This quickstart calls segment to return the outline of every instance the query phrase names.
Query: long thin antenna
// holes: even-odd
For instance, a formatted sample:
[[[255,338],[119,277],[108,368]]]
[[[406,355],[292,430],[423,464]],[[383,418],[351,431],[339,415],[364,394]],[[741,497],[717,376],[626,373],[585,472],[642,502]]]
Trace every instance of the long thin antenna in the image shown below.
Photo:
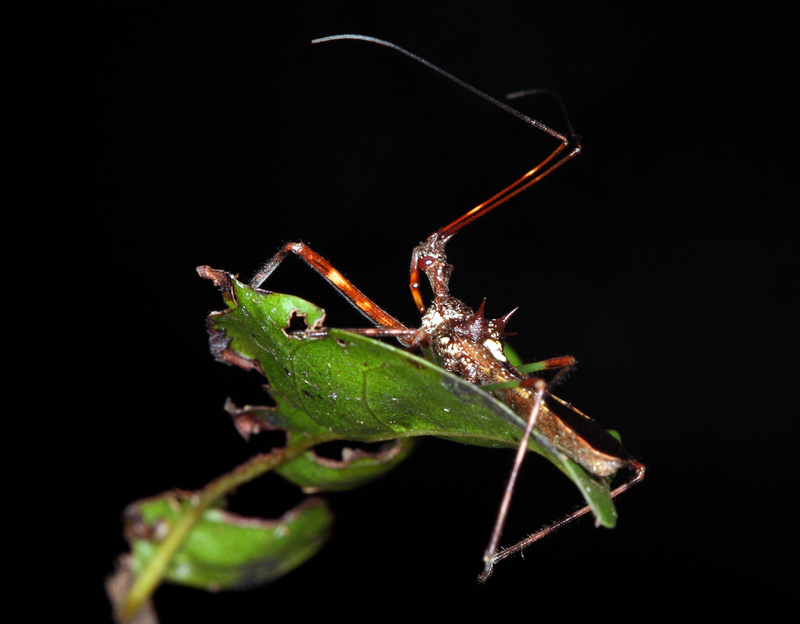
[[[547,90],[530,90],[510,94],[509,98],[515,98],[541,91],[555,97],[567,122],[568,136],[558,132],[541,122],[526,115],[467,83],[423,58],[390,42],[369,36],[354,34],[342,34],[312,40],[313,44],[339,40],[360,40],[387,47],[405,55],[426,67],[436,72],[515,117],[559,140],[560,144],[548,157],[513,183],[438,231],[438,236],[442,241],[446,241],[462,228],[528,188],[548,175],[572,158],[580,153],[581,147],[579,139],[573,128],[561,99],[555,92]],[[415,299],[421,311],[423,307],[415,292]],[[411,283],[416,283],[413,274]]]
[[[369,36],[354,34],[344,34],[320,38],[312,40],[312,44],[321,43],[338,40],[359,40],[369,42],[387,47],[403,54],[434,71],[514,116],[558,139],[563,142],[567,142],[567,137],[549,127],[543,123],[528,116],[467,83],[423,58],[400,47],[390,42]]]

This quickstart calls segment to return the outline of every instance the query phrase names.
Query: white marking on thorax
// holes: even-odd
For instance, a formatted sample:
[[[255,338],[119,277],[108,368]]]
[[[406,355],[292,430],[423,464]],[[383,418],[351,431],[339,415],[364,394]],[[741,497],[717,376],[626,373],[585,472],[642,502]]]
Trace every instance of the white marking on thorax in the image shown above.
[[[507,360],[503,352],[502,344],[497,340],[490,338],[484,341],[483,346],[487,348],[495,359],[501,362],[505,363]]]

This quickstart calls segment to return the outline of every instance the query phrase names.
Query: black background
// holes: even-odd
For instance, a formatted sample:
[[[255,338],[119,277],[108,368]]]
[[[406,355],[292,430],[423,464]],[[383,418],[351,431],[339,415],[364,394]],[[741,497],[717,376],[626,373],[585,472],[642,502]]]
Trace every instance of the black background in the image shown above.
[[[64,3],[48,8],[39,114],[48,172],[30,195],[57,214],[38,221],[36,231],[57,236],[39,252],[70,302],[60,321],[68,347],[58,374],[72,390],[60,399],[81,412],[80,425],[59,425],[83,474],[71,493],[97,502],[79,535],[94,546],[85,588],[97,613],[108,614],[101,581],[124,549],[119,518],[126,503],[175,487],[197,488],[246,459],[255,449],[237,436],[221,406],[228,395],[239,403],[264,401],[256,376],[215,363],[207,350],[204,316],[222,305],[217,290],[193,270],[201,263],[249,277],[283,242],[303,239],[403,322],[418,322],[406,284],[410,251],[418,241],[517,178],[553,147],[548,138],[397,53],[357,41],[310,46],[314,37],[356,31],[402,45],[494,96],[543,85],[561,93],[586,152],[539,185],[462,232],[449,247],[455,294],[475,306],[485,295],[490,316],[517,306],[514,345],[529,361],[569,353],[580,363],[558,393],[622,435],[628,449],[651,469],[645,482],[619,500],[620,523],[612,532],[581,522],[502,566],[484,587],[474,581],[512,455],[427,439],[404,467],[369,488],[328,497],[337,517],[335,537],[319,555],[275,584],[250,592],[213,595],[172,587],[161,587],[155,599],[164,622],[219,618],[233,622],[308,616],[384,617],[437,608],[455,615],[491,612],[498,618],[529,616],[640,618],[665,613],[713,617],[776,606],[788,584],[779,568],[791,558],[797,490],[789,454],[797,439],[795,382],[798,245],[795,140],[788,17],[762,3],[751,12],[694,3],[294,3],[277,9],[269,3]],[[545,462],[532,458],[526,465],[504,541],[526,534],[579,501],[573,487]],[[364,321],[302,263],[289,259],[270,285],[325,306],[332,326],[364,326]],[[243,489],[231,506],[247,514],[277,515],[300,498],[293,489],[270,477]],[[561,129],[565,122],[547,99],[532,97],[515,102],[522,111]]]

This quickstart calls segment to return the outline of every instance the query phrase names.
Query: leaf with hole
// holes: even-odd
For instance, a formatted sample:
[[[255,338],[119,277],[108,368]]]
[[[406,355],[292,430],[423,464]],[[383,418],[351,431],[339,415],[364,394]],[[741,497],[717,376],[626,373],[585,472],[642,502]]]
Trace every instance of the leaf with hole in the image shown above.
[[[242,517],[217,507],[206,510],[200,517],[167,568],[164,579],[171,582],[212,591],[249,588],[272,581],[298,566],[316,553],[327,539],[332,523],[332,515],[320,498],[310,498],[275,520],[264,520]],[[135,575],[147,566],[170,529],[192,507],[192,493],[173,491],[128,505],[124,518],[125,533],[131,544],[132,570]]]
[[[526,423],[510,408],[476,386],[415,355],[386,343],[330,327],[327,337],[307,339],[288,330],[296,318],[303,318],[307,327],[317,329],[323,326],[325,311],[300,298],[251,288],[223,271],[202,267],[199,272],[218,284],[229,309],[211,314],[208,321],[212,350],[219,361],[261,371],[269,381],[268,390],[276,406],[248,411],[248,428],[286,430],[290,445],[303,438],[317,444],[333,440],[374,442],[430,435],[480,446],[516,448]],[[617,517],[606,482],[589,474],[539,435],[533,435],[528,448],[546,458],[573,481],[591,507],[598,524],[613,528]],[[313,482],[303,485],[313,489]]]

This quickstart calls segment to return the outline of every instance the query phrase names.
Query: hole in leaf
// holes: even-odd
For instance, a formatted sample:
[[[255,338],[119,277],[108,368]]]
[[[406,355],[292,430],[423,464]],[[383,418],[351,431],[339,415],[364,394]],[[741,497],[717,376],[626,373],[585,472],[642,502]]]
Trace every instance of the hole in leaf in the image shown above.
[[[287,438],[286,433],[282,430],[260,430],[252,435],[248,442],[250,446],[249,451],[253,451],[267,453],[272,450],[278,448],[284,448],[287,443]]]
[[[371,455],[379,455],[388,450],[397,443],[393,440],[380,442],[370,443],[365,443],[353,441],[336,441],[324,443],[319,445],[314,448],[314,453],[321,458],[332,460],[338,462],[343,461],[355,451],[359,451]]]
[[[291,313],[287,325],[282,331],[289,337],[303,333],[310,329],[306,319],[306,314],[300,313],[295,309]]]

